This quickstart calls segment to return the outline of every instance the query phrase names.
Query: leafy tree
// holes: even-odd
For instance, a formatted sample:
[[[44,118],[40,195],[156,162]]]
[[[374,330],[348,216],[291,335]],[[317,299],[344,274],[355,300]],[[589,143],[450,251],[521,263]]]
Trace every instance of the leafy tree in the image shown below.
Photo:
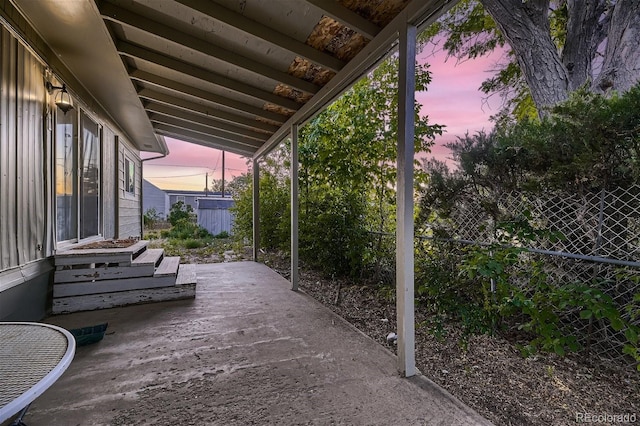
[[[226,191],[227,191],[232,195],[230,196],[235,196],[245,190],[250,185],[251,179],[251,174],[247,172],[234,177],[231,181],[227,183],[226,187]]]
[[[499,123],[491,134],[481,132],[473,136],[467,135],[448,145],[459,166],[459,172],[451,172],[445,165],[432,162],[425,163],[426,170],[432,175],[422,206],[427,209],[440,205],[450,205],[456,194],[462,194],[468,189],[479,195],[520,189],[541,191],[551,189],[567,189],[578,192],[615,187],[627,187],[637,182],[640,174],[640,88],[640,83],[625,93],[608,98],[601,94],[590,92],[583,88],[570,95],[569,99],[552,108],[549,116],[540,121],[504,121]]]
[[[640,6],[639,0],[603,0],[585,1],[579,0],[463,0],[422,36],[428,39],[439,35],[446,38],[444,47],[449,54],[459,59],[472,59],[504,46],[509,46],[508,60],[496,74],[482,84],[481,89],[486,93],[501,93],[511,100],[511,106],[518,117],[531,116],[536,107],[540,115],[547,114],[546,108],[568,99],[569,93],[583,86],[596,93],[629,90],[640,78]]]
[[[360,81],[302,130],[300,151],[302,188],[307,202],[312,202],[314,195],[309,188],[314,188],[322,193],[332,188],[349,188],[351,195],[371,204],[366,220],[372,229],[387,231],[393,228],[393,210],[387,207],[395,204],[395,196],[397,141],[397,124],[398,62],[396,57],[384,62],[369,75]],[[436,134],[441,134],[441,126],[428,124],[428,116],[420,115],[421,105],[416,102],[414,119],[416,127],[414,144],[416,152],[428,152]],[[431,80],[427,65],[418,65],[416,69],[416,91],[425,91]],[[426,181],[426,175],[418,167],[415,178],[417,188]]]
[[[398,59],[392,56],[367,76],[358,82],[330,106],[301,129],[299,150],[300,164],[300,250],[302,259],[330,274],[360,274],[372,260],[370,230],[389,232],[395,228],[395,189],[396,179]],[[261,234],[266,247],[288,248],[289,206],[289,144],[285,144],[265,158],[260,169]],[[415,103],[415,151],[428,151],[435,135],[441,133],[441,127],[429,124],[426,116],[420,114],[421,104]],[[236,235],[251,236],[251,195],[245,190],[236,204]],[[427,65],[418,65],[416,71],[416,91],[425,90],[431,80]],[[426,182],[426,174],[419,169],[416,173],[416,185]],[[382,245],[381,237],[376,243],[378,250]]]
[[[272,152],[263,159],[260,166],[260,222],[261,244],[264,248],[288,250],[290,238],[290,207],[289,188],[290,182],[282,164],[289,151],[287,144],[282,144],[279,148]],[[241,238],[251,239],[253,227],[253,183],[251,178],[252,170],[250,169],[243,181],[238,192],[231,192],[236,202],[231,210],[234,214],[234,236]]]

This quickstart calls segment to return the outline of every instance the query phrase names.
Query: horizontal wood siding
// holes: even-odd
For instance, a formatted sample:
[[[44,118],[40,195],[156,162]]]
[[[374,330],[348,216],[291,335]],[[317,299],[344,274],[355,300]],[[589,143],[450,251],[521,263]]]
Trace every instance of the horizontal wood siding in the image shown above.
[[[164,220],[168,215],[169,198],[167,193],[149,182],[143,179],[143,210],[146,214],[150,209],[155,209],[156,213]]]
[[[141,237],[141,221],[142,209],[140,178],[141,162],[138,154],[124,139],[120,138],[118,161],[118,198],[119,210],[118,214],[119,218],[118,222],[119,226],[118,234],[119,238],[137,237]],[[134,194],[125,191],[125,158],[135,163],[135,175],[134,179],[135,185]]]

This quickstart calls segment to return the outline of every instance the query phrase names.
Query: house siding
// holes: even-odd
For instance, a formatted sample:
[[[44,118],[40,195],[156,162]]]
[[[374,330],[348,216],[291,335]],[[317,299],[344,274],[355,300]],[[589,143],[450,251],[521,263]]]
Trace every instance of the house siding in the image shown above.
[[[119,226],[118,233],[119,238],[137,237],[141,237],[141,219],[142,215],[141,206],[141,190],[140,181],[141,161],[137,152],[124,140],[120,139],[119,147],[118,170],[118,189],[119,218],[118,222]],[[125,158],[133,162],[135,166],[134,187],[133,195],[125,190]]]
[[[52,257],[58,244],[56,240],[55,145],[54,95],[47,95],[45,80],[60,85],[59,75],[74,81],[65,70],[59,74],[59,62],[21,16],[17,14],[9,2],[0,2],[0,320],[36,321],[42,319],[50,310],[53,272]],[[71,85],[74,95],[75,115],[85,111],[101,130],[100,173],[99,189],[101,197],[99,217],[99,233],[105,237],[139,236],[141,229],[141,207],[140,160],[139,151],[123,138],[116,124],[92,102],[91,98],[80,86],[76,92]],[[133,195],[124,191],[124,156],[135,164],[135,187]],[[89,105],[80,96],[87,97]],[[51,67],[50,60],[58,66]]]
[[[46,95],[43,83],[44,66],[2,26],[0,36],[2,40],[2,64],[0,88],[0,123],[15,123],[15,126],[3,125],[0,131],[0,169],[2,197],[0,203],[0,271],[38,260],[52,254],[46,252],[46,194],[44,138],[44,110]]]
[[[52,223],[48,219],[51,212],[51,203],[47,201],[52,191],[49,179],[51,168],[45,166],[51,157],[50,146],[44,143],[50,136],[45,136],[46,92],[43,84],[44,66],[6,27],[0,25],[0,124],[0,244],[0,320],[30,320],[42,318],[46,314],[51,265],[47,257],[53,254]]]
[[[166,219],[169,211],[169,197],[167,193],[151,183],[147,180],[143,180],[143,212],[146,212],[151,209],[155,209],[156,213],[163,219]]]

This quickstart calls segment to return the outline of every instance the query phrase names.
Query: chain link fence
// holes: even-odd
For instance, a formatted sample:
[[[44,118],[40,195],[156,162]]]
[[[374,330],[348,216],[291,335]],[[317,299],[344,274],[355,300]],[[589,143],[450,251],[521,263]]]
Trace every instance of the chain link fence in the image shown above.
[[[456,201],[447,218],[434,220],[426,226],[427,238],[436,244],[440,241],[454,242],[465,245],[488,246],[498,244],[508,247],[521,247],[527,250],[520,255],[527,257],[527,261],[519,263],[523,268],[535,262],[544,268],[546,279],[554,286],[580,283],[608,295],[625,322],[640,327],[640,194],[640,185],[626,188],[579,193],[554,192],[540,193],[512,192],[482,197],[462,197]],[[628,339],[623,330],[615,331],[607,321],[581,316],[579,310],[566,308],[559,313],[563,326],[578,337],[583,351],[618,365],[636,365],[636,361],[623,351]],[[520,242],[517,235],[508,235],[500,225],[502,221],[523,216],[534,229],[546,230]],[[511,284],[524,288],[530,285],[526,269],[510,272]]]

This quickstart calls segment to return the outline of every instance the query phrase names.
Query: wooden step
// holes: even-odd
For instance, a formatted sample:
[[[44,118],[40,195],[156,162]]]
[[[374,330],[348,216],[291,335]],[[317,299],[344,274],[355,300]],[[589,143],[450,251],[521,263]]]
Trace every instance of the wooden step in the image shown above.
[[[127,248],[111,249],[69,249],[56,252],[54,259],[55,266],[89,265],[93,264],[117,264],[121,266],[127,266],[131,264],[132,260],[138,256],[147,249],[149,241],[141,240]]]
[[[155,271],[155,264],[143,264],[136,267],[128,266],[106,266],[90,268],[76,269],[64,269],[55,271],[54,278],[54,284],[70,283],[91,282],[107,280],[111,280],[146,277],[152,277]]]
[[[175,286],[138,290],[131,290],[113,293],[95,294],[81,296],[57,298],[53,300],[52,309],[52,314],[61,314],[74,312],[96,310],[137,304],[157,302],[173,300],[194,299],[196,292],[196,283]]]
[[[154,276],[155,277],[171,276],[175,277],[177,275],[180,264],[180,259],[179,255],[174,257],[164,257],[162,261],[155,271]]]
[[[175,286],[175,275],[166,275],[162,276],[153,276],[119,279],[95,281],[86,281],[73,283],[57,284],[53,285],[53,298],[83,295],[105,293],[110,293],[129,290],[140,290],[171,286]]]
[[[164,256],[164,249],[147,249],[135,258],[132,262],[131,267],[142,267],[150,265],[155,269],[161,262]]]
[[[178,285],[194,284],[197,283],[196,266],[195,264],[181,264],[179,267],[178,273],[175,284]]]

